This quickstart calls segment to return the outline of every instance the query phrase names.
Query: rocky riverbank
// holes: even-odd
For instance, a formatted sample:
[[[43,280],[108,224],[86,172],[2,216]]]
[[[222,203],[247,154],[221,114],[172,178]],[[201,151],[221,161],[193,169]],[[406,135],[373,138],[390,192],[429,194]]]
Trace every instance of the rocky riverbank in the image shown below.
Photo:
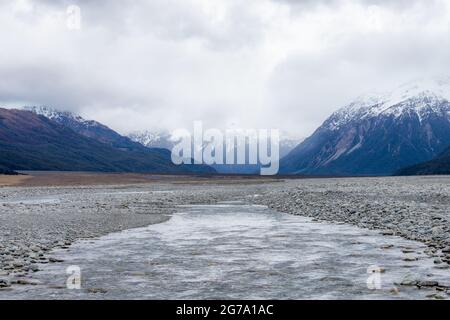
[[[434,259],[435,267],[441,269],[449,268],[450,260],[450,176],[440,177],[411,177],[312,179],[278,181],[235,181],[231,183],[190,181],[113,186],[9,187],[0,188],[0,290],[9,290],[12,284],[33,284],[33,274],[47,264],[60,262],[52,256],[52,248],[68,248],[76,240],[101,236],[109,233],[166,221],[181,205],[194,204],[211,204],[219,201],[240,200],[248,203],[265,205],[277,211],[306,216],[319,220],[350,224],[369,229],[378,229],[385,236],[396,235],[425,243],[429,247],[423,252],[405,251],[404,262],[413,261],[425,253]],[[430,286],[446,290],[437,284],[406,279],[404,285]],[[390,250],[389,244],[382,244],[379,250]]]
[[[235,188],[194,186],[163,184],[115,186],[65,187],[16,187],[0,188],[0,288],[7,288],[14,284],[33,284],[32,273],[39,271],[40,266],[50,263],[58,263],[57,259],[52,258],[51,251],[56,248],[68,248],[75,240],[99,237],[109,233],[148,225],[165,221],[170,218],[170,214],[177,210],[177,206],[192,203],[210,203],[241,194]]]
[[[380,230],[382,234],[387,236],[395,235],[425,243],[430,248],[425,252],[434,257],[436,264],[444,264],[443,268],[450,264],[450,176],[435,177],[404,177],[321,179],[291,181],[281,188],[277,187],[256,198],[255,202],[266,205],[275,210],[292,214],[306,216],[320,220],[351,224],[363,228]]]

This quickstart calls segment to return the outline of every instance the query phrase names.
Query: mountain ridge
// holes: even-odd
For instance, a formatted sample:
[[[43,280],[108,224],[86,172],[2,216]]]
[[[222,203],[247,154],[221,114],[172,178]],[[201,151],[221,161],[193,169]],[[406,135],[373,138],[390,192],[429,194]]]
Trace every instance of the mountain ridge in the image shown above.
[[[348,105],[334,112],[313,134],[281,160],[281,172],[288,174],[357,175],[390,175],[405,167],[432,159],[444,150],[450,143],[450,104],[447,98],[450,94],[450,81],[429,81],[425,87],[420,83],[411,83],[400,87],[390,93],[383,95],[372,95],[360,97]]]
[[[40,115],[71,129],[80,134],[86,137],[94,139],[100,142],[111,146],[115,148],[126,150],[145,151],[144,147],[140,144],[133,141],[129,138],[121,135],[103,124],[94,120],[87,120],[80,116],[70,112],[62,111],[46,106],[28,106],[21,109]]]
[[[206,166],[176,166],[171,161],[171,155],[169,151],[164,149],[150,149],[140,146],[136,149],[131,150],[115,147],[78,133],[71,128],[46,117],[27,110],[9,109],[0,108],[0,148],[1,152],[0,165],[9,170],[38,170],[79,171],[128,172],[168,173],[215,173],[213,169]]]

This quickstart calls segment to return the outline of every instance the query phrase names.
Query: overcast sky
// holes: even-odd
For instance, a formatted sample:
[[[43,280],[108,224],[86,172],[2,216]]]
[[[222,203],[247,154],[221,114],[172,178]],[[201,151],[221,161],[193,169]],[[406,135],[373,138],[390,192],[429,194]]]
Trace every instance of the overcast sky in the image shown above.
[[[174,129],[180,127],[191,128],[193,120],[203,120],[208,127],[279,128],[300,136],[307,136],[332,112],[362,93],[389,88],[418,77],[439,74],[450,74],[450,0],[365,0],[355,1],[321,0],[142,0],[52,1],[0,0],[0,105],[10,107],[24,105],[47,105],[76,112],[106,124],[122,133],[144,129]],[[82,22],[80,31],[67,28],[67,5],[80,6]]]

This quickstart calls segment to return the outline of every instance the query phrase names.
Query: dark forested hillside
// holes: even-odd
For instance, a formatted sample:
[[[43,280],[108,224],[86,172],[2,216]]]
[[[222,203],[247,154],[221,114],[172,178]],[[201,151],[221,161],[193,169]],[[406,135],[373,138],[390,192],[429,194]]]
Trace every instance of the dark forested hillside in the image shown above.
[[[29,111],[0,109],[0,166],[7,170],[46,170],[79,171],[130,172],[173,173],[215,172],[212,168],[205,166],[176,166],[171,162],[170,151],[163,149],[140,148],[136,150],[130,150],[114,146],[80,134],[70,128],[44,117]]]

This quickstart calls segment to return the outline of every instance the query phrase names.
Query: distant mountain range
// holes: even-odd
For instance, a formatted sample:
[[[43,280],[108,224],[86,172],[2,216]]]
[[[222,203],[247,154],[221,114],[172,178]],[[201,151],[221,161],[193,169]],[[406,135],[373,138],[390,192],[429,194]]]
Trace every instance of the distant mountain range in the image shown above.
[[[0,167],[4,170],[45,170],[78,171],[133,172],[166,173],[215,173],[214,169],[208,166],[176,166],[171,161],[171,155],[168,150],[159,148],[147,148],[124,137],[98,122],[85,120],[68,112],[60,112],[44,107],[32,107],[25,110],[13,110],[0,108]]]
[[[379,175],[450,174],[450,78],[435,78],[435,79],[411,82],[387,93],[362,96],[334,113],[308,138],[303,141],[282,136],[280,143],[280,174],[323,175]],[[80,116],[46,107],[26,107],[22,110],[0,109],[0,173],[11,173],[15,170],[107,171],[112,172],[189,173],[212,173],[255,174],[259,172],[260,165],[187,165],[177,166],[172,163],[170,151],[176,142],[168,132],[149,131],[135,132],[126,137],[98,122],[84,119]]]
[[[439,156],[450,144],[450,79],[441,78],[414,82],[404,85],[389,93],[369,95],[359,98],[350,104],[331,115],[313,134],[281,160],[281,173],[294,174],[343,175],[388,175],[396,173],[403,168],[427,161]],[[445,157],[440,157],[435,160],[439,163],[447,161]],[[430,168],[429,173],[435,173]]]
[[[136,131],[128,135],[131,140],[142,145],[146,147],[153,148],[162,148],[170,150],[172,149],[176,142],[172,139],[172,135],[166,131],[159,131],[155,130],[153,131],[147,130],[145,131]]]
[[[130,139],[143,145],[149,147],[165,148],[171,150],[176,143],[169,132],[165,131],[138,131],[127,135]],[[221,165],[211,165],[218,173],[227,174],[259,174],[260,170],[260,164],[237,164],[229,165],[223,164]],[[284,157],[300,143],[303,139],[294,138],[285,134],[281,134],[280,138],[279,149],[280,157]],[[246,145],[247,149],[248,151],[248,146]]]
[[[82,136],[93,139],[99,142],[120,150],[127,151],[148,151],[139,143],[133,141],[129,138],[121,135],[108,127],[94,120],[86,120],[78,115],[68,112],[59,111],[50,107],[42,106],[38,107],[34,106],[32,107],[24,107],[23,110],[30,111],[34,113],[45,117],[67,128],[71,129]]]

